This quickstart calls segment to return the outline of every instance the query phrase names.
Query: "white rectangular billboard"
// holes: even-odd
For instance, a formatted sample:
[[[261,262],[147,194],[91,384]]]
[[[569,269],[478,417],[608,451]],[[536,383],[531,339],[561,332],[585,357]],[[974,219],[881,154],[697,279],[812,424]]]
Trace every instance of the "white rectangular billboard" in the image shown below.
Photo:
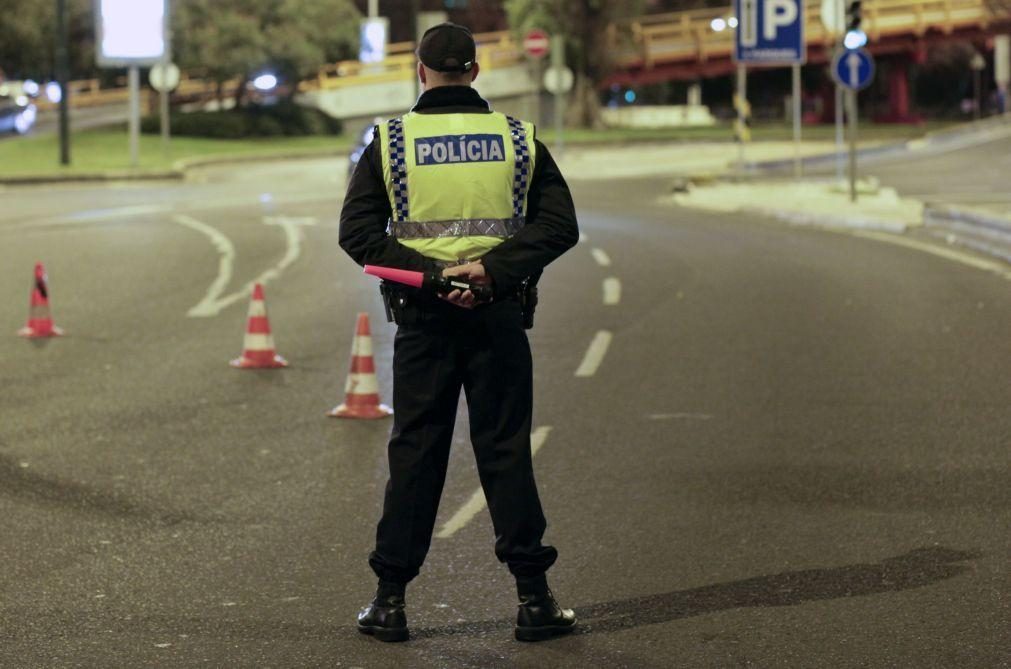
[[[106,67],[143,66],[155,64],[165,58],[168,45],[168,0],[95,0],[96,42],[96,59],[99,66]]]

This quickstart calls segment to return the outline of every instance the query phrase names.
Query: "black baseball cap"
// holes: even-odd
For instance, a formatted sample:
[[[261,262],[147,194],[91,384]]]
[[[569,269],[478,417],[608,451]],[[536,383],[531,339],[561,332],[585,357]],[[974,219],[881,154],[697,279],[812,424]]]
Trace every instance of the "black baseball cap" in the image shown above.
[[[476,48],[474,39],[470,30],[464,26],[449,22],[445,22],[428,29],[421,38],[417,53],[418,57],[426,67],[441,72],[470,72],[476,59]]]

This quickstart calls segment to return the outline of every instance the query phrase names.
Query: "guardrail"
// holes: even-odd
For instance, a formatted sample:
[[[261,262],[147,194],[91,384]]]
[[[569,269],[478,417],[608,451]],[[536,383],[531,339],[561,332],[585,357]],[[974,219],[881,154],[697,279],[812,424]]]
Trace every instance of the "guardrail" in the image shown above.
[[[712,20],[731,16],[726,9],[711,8],[645,16],[610,26],[606,48],[614,52],[619,67],[651,67],[677,61],[698,61],[728,57],[733,49],[733,30],[713,31]],[[863,4],[864,28],[872,42],[899,35],[923,36],[931,29],[948,35],[956,30],[976,27],[984,30],[994,22],[1011,22],[1011,12],[1002,0],[866,0]],[[387,57],[382,63],[368,64],[357,61],[343,61],[321,67],[316,78],[301,82],[299,91],[307,92],[413,79],[415,70],[414,42],[389,44]],[[484,71],[523,63],[522,49],[509,31],[476,34],[477,57]],[[96,80],[71,82],[71,100],[74,108],[125,103],[128,97],[127,89],[121,85],[102,89]],[[218,84],[191,72],[172,95],[194,99],[233,96],[240,80],[225,81],[219,90]],[[807,17],[805,32],[808,43],[828,47],[839,37],[828,32],[821,21],[821,2],[809,0],[806,5]],[[40,101],[40,107],[53,106]]]

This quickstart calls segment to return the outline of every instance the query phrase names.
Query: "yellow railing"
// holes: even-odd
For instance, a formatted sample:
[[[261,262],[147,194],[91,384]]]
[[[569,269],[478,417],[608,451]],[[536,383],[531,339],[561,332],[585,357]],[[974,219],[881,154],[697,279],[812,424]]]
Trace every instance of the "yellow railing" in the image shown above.
[[[613,25],[608,31],[608,43],[601,46],[614,51],[619,66],[642,66],[650,68],[658,64],[681,61],[704,61],[716,57],[727,57],[733,49],[733,30],[714,31],[710,25],[715,18],[729,18],[728,10],[713,8],[645,16]],[[984,29],[993,23],[1011,23],[1009,12],[1002,4],[988,0],[866,0],[863,4],[863,26],[872,42],[898,35],[922,36],[931,29],[951,34],[954,30],[976,27]],[[316,78],[302,82],[299,91],[317,91],[412,79],[416,65],[413,41],[389,44],[387,57],[382,63],[366,64],[355,61],[343,61],[321,67]],[[477,59],[484,71],[523,63],[522,49],[509,31],[475,34],[478,45]],[[72,103],[76,108],[126,102],[128,92],[122,85],[101,89],[97,80],[71,82]],[[829,46],[838,38],[825,29],[820,19],[821,2],[808,0],[805,33],[808,44]],[[175,94],[188,97],[211,97],[218,91],[215,83],[192,73],[185,76]],[[239,81],[233,80],[223,84],[223,95],[232,95]]]
[[[381,63],[368,64],[357,61],[344,61],[322,67],[315,79],[303,82],[300,91],[329,90],[345,87],[394,81],[411,80],[415,75],[416,61],[413,42],[403,42],[389,45],[387,58]],[[522,52],[508,31],[475,34],[477,45],[477,60],[485,71],[522,62]]]
[[[726,57],[733,49],[733,30],[714,31],[710,25],[716,18],[729,18],[729,11],[717,9],[705,9],[643,17],[629,23],[633,42],[632,46],[617,49],[619,65],[643,64],[648,68],[660,62],[683,60],[704,61],[715,56]],[[1002,15],[984,0],[866,0],[863,4],[863,27],[872,41],[897,35],[923,36],[929,28],[948,33],[969,27],[985,28],[995,21],[1009,21],[1007,14]],[[821,20],[821,2],[807,2],[805,34],[808,43],[829,46],[838,38],[826,30]]]

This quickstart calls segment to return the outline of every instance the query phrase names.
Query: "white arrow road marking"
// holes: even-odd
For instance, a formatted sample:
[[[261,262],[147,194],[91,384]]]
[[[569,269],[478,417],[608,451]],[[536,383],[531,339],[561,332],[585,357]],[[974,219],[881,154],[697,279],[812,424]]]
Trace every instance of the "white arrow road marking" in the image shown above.
[[[609,306],[619,304],[621,297],[621,283],[619,279],[614,277],[609,277],[603,281],[603,304]]]
[[[224,290],[231,279],[235,255],[235,248],[231,241],[218,230],[198,220],[186,215],[177,215],[172,218],[178,223],[208,236],[220,255],[219,262],[218,275],[202,301],[188,312],[188,316],[214,316],[221,310],[213,310],[213,306],[217,298]]]
[[[277,278],[300,257],[303,237],[301,226],[316,225],[316,219],[311,217],[264,217],[263,221],[265,225],[279,226],[284,230],[287,248],[284,256],[276,265],[268,269],[236,291],[226,296],[221,296],[231,279],[235,255],[234,244],[218,230],[189,216],[178,215],[173,218],[178,223],[198,231],[208,236],[221,255],[218,275],[201,302],[188,311],[188,317],[212,317],[217,315],[224,309],[248,297],[255,283],[266,284]]]
[[[478,488],[469,499],[442,527],[435,536],[440,539],[444,539],[450,537],[476,516],[486,505],[483,489]],[[531,435],[531,452],[534,456],[544,444],[551,429],[551,426],[542,426],[534,430]]]
[[[575,373],[575,377],[589,377],[594,375],[602,362],[605,356],[613,336],[611,332],[605,331],[598,331],[591,343],[581,363]]]

